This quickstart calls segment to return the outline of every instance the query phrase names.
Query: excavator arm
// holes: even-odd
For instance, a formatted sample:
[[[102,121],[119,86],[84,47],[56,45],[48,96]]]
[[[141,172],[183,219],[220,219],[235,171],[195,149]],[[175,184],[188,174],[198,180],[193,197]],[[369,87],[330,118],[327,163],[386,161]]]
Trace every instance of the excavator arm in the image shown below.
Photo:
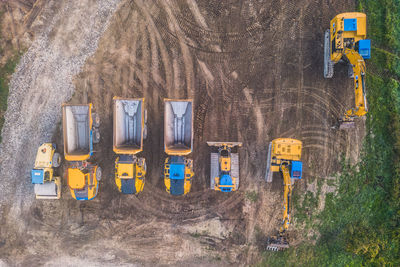
[[[344,55],[349,63],[352,67],[354,83],[355,97],[355,108],[350,109],[346,111],[342,119],[344,122],[353,120],[351,118],[364,116],[368,112],[367,105],[366,94],[365,79],[366,69],[365,62],[363,58],[359,53],[352,49],[345,49]]]
[[[290,175],[288,166],[286,165],[281,165],[281,170],[283,175],[284,187],[284,208],[282,225],[280,228],[279,234],[282,236],[289,227],[290,223],[290,209],[292,190],[292,183]]]
[[[292,180],[290,174],[288,165],[284,164],[281,164],[280,169],[282,173],[284,182],[284,196],[283,219],[282,224],[279,231],[278,236],[274,237],[269,237],[267,243],[267,250],[271,250],[276,251],[283,250],[289,248],[289,244],[287,240],[286,234],[285,234],[289,227],[290,223],[290,210],[292,190]]]

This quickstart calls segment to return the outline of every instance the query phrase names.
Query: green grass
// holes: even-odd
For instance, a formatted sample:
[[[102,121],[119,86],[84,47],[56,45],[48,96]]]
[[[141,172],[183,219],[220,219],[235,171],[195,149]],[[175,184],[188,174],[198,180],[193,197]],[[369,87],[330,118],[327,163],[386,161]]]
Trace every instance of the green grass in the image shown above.
[[[17,64],[21,55],[20,53],[16,52],[15,52],[14,56],[7,60],[6,64],[5,65],[0,67],[0,132],[4,123],[4,115],[7,108],[7,101],[9,89],[9,80],[11,75],[14,71]],[[1,141],[1,135],[0,137],[0,143]]]
[[[245,192],[245,195],[246,199],[247,199],[252,202],[254,203],[257,202],[257,201],[259,197],[257,192],[255,191],[249,191]]]
[[[367,12],[368,24],[368,36],[373,42],[372,58],[367,62],[367,84],[369,108],[366,123],[367,133],[364,144],[360,162],[354,165],[343,159],[341,173],[337,182],[337,194],[326,194],[325,209],[319,213],[310,215],[306,212],[308,208],[315,209],[316,204],[311,196],[307,192],[302,203],[294,206],[297,220],[311,226],[321,234],[315,245],[309,240],[296,247],[292,247],[286,251],[277,253],[265,252],[261,266],[400,266],[400,81],[400,0],[361,0],[358,5],[360,11]]]

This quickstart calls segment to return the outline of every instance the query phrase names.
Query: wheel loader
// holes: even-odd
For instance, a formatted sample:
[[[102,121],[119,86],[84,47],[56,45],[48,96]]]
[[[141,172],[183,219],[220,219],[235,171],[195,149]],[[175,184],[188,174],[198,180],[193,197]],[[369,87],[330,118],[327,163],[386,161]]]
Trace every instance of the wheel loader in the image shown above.
[[[118,156],[115,162],[115,182],[118,188],[118,190],[124,194],[139,194],[143,189],[145,181],[146,167],[146,163],[144,158],[139,158],[135,155],[139,153],[143,150],[143,140],[147,134],[146,118],[147,119],[146,111],[144,107],[144,98],[136,99],[123,98],[113,97],[113,150]]]
[[[185,195],[190,192],[191,184],[191,180],[194,175],[193,168],[193,160],[185,157],[192,152],[193,144],[193,100],[184,100],[164,99],[164,147],[165,153],[169,156],[165,159],[164,166],[164,182],[166,187],[166,191],[172,195]]]
[[[57,176],[54,176],[54,169],[60,166],[61,162],[61,158],[60,154],[56,152],[56,145],[51,143],[43,143],[38,149],[35,162],[34,167],[31,171],[31,180],[34,185],[34,191],[37,199],[60,199],[61,195],[61,178]]]
[[[101,168],[97,164],[90,161],[93,154],[93,144],[100,142],[100,135],[99,131],[100,121],[99,116],[93,112],[92,104],[82,104],[78,105],[66,104],[62,104],[63,124],[64,155],[68,166],[66,171],[68,183],[72,197],[77,200],[90,200],[96,197],[98,192],[99,182],[101,180],[102,172]]]
[[[211,153],[210,183],[210,187],[211,189],[223,192],[230,192],[238,190],[239,184],[239,157],[238,153],[232,153],[231,151],[235,146],[241,147],[243,143],[239,142],[206,142],[210,146],[218,147],[218,153]]]
[[[301,160],[302,142],[296,139],[284,138],[279,138],[273,140],[269,145],[267,160],[266,179],[267,182],[272,182],[274,172],[281,172],[283,177],[284,192],[283,203],[283,218],[281,227],[277,235],[272,237],[269,237],[267,243],[267,250],[279,251],[290,247],[287,238],[287,233],[290,223],[290,219],[291,199],[294,181],[302,178],[302,164]]]
[[[353,79],[354,83],[355,101],[355,107],[348,110],[345,113],[339,120],[339,129],[348,129],[354,127],[354,118],[364,116],[368,111],[367,105],[365,81],[366,69],[365,59],[371,58],[371,41],[366,38],[366,14],[357,12],[351,12],[347,13],[342,13],[333,18],[330,23],[330,29],[325,31],[324,40],[324,78],[333,78],[334,68],[335,64],[342,62],[348,65],[348,76]]]

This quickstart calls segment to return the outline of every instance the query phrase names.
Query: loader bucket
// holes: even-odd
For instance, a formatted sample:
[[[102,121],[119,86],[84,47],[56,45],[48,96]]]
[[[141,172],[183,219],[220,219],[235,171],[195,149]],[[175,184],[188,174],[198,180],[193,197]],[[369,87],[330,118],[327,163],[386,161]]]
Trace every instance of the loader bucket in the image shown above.
[[[193,115],[192,100],[177,100],[166,99],[164,102],[164,147],[166,154],[171,155],[187,155],[192,152],[193,142]]]
[[[120,154],[135,154],[143,150],[144,115],[144,99],[130,99],[114,98],[113,117],[113,149],[115,153]]]
[[[92,148],[91,137],[91,104],[86,105],[63,105],[63,126],[64,148],[64,152],[66,160],[85,160],[89,158],[91,153]]]

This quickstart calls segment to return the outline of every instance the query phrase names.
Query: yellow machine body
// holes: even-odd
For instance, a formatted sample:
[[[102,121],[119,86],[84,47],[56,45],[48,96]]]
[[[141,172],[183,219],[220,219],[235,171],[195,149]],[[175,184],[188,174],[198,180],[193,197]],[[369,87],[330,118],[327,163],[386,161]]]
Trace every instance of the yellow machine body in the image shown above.
[[[32,183],[34,184],[34,188],[36,199],[60,199],[61,195],[61,177],[54,177],[54,169],[60,165],[61,161],[60,155],[55,151],[55,146],[51,143],[43,143],[38,149],[36,156],[34,167],[31,172]],[[53,160],[56,161],[58,162],[53,162]]]
[[[299,163],[301,159],[302,146],[302,142],[298,140],[289,138],[278,138],[271,142],[268,155],[267,172],[266,176],[272,177],[272,172],[281,172],[283,177],[284,192],[283,203],[283,215],[282,224],[279,231],[278,236],[269,238],[267,249],[276,251],[285,249],[289,247],[285,234],[289,227],[290,223],[291,198],[294,180],[291,176],[290,167],[294,162]],[[271,182],[273,178],[267,178],[267,182]],[[301,169],[299,178],[301,179]]]
[[[366,65],[363,56],[362,57],[357,49],[358,43],[365,42],[370,42],[366,37],[367,31],[366,14],[357,12],[350,12],[346,13],[342,13],[334,17],[330,22],[329,39],[326,36],[325,46],[330,46],[325,48],[325,54],[330,53],[328,61],[326,54],[325,57],[324,76],[327,78],[331,78],[333,74],[333,65],[341,61],[347,62],[350,68],[349,75],[353,80],[355,96],[355,107],[346,111],[340,121],[341,123],[345,124],[347,123],[350,127],[344,126],[340,128],[349,128],[353,127],[353,119],[356,117],[362,117],[368,112],[365,83]],[[357,21],[352,26],[349,22],[349,26],[346,30],[345,21]],[[370,53],[367,53],[366,59],[370,57]]]
[[[358,12],[348,12],[339,14],[332,19],[330,23],[330,40],[334,40],[335,46],[334,50],[331,42],[331,60],[334,62],[338,62],[342,57],[345,51],[346,46],[345,45],[346,40],[351,39],[353,43],[366,39],[367,26],[366,23],[366,14]],[[357,31],[345,31],[344,26],[344,19],[357,19]]]
[[[145,160],[144,158],[129,157],[128,161],[122,160],[121,156],[116,158],[115,165],[115,182],[120,192],[128,194],[137,194],[143,191],[144,186],[145,182],[146,169]],[[124,155],[122,157],[126,156],[128,155]]]
[[[218,153],[211,153],[210,161],[211,165],[210,170],[210,188],[217,191],[226,192],[230,192],[238,190],[239,184],[239,153],[232,153],[232,148],[242,146],[242,142],[207,142],[208,145],[214,147],[218,147]]]
[[[97,178],[97,172],[98,166],[91,166],[83,168],[68,168],[67,171],[68,183],[72,197],[78,200],[91,200],[97,195],[99,182]]]

